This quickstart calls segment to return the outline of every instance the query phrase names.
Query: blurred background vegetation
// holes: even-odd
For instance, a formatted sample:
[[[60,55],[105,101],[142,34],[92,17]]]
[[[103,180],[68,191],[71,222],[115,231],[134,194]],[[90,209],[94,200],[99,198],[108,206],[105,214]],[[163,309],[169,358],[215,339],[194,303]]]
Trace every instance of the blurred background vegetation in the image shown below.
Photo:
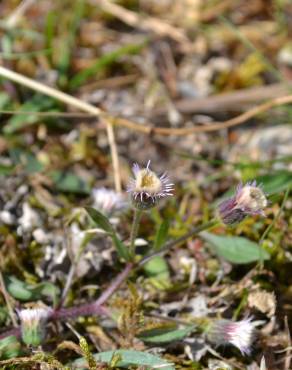
[[[212,239],[213,249],[207,249],[211,236],[192,240],[138,272],[132,278],[130,287],[124,286],[109,304],[123,318],[119,328],[95,317],[84,318],[50,326],[51,336],[38,355],[50,368],[59,368],[82,355],[87,359],[91,352],[128,348],[160,354],[181,369],[224,369],[259,369],[260,360],[265,354],[269,369],[290,370],[289,322],[292,315],[291,269],[292,265],[292,200],[289,192],[292,182],[292,153],[291,104],[280,103],[243,120],[240,125],[210,129],[215,123],[228,121],[267,101],[291,95],[292,73],[292,3],[288,0],[133,0],[125,1],[95,0],[1,0],[0,5],[0,62],[2,66],[99,108],[107,114],[95,116],[21,84],[13,82],[2,72],[0,79],[0,232],[1,299],[0,322],[3,328],[12,327],[15,310],[39,303],[56,304],[64,288],[72,260],[80,245],[80,233],[90,225],[79,208],[94,204],[93,188],[126,189],[132,163],[146,164],[149,159],[158,174],[167,171],[175,184],[175,197],[143,218],[140,231],[141,250],[155,240],[154,232],[164,220],[168,220],[168,238],[179,237],[192,226],[212,218],[219,200],[234,189],[237,183],[255,179],[262,184],[270,202],[264,218],[247,219],[232,229],[217,227],[214,234],[244,238],[243,246],[231,256],[224,239]],[[235,351],[224,350],[217,356],[208,351],[204,339],[192,336],[189,326],[166,343],[151,343],[139,336],[143,330],[157,326],[155,315],[165,315],[177,325],[182,321],[210,314],[236,318],[252,314],[265,322],[262,339],[257,342],[252,356],[246,360]],[[122,268],[109,240],[99,237],[87,243],[65,306],[83,303],[94,299]],[[0,348],[4,368],[41,369],[33,351],[7,338]],[[271,316],[255,308],[248,298],[250,293],[265,290],[276,294],[277,310]],[[125,241],[129,237],[132,216],[130,210],[114,223]],[[262,269],[248,244],[260,242],[268,257]],[[90,347],[80,348],[74,330],[86,337]],[[195,134],[177,135],[179,129],[196,127]],[[167,135],[156,134],[155,128],[166,128]],[[17,362],[16,356],[26,356],[27,364]],[[146,325],[141,324],[139,313],[145,315]],[[114,123],[113,130],[105,129],[109,122]],[[149,134],[138,128],[151,127]],[[287,348],[284,355],[275,352]],[[185,307],[178,305],[184,298]],[[198,312],[201,303],[203,313]],[[124,304],[124,312],[118,312]]]

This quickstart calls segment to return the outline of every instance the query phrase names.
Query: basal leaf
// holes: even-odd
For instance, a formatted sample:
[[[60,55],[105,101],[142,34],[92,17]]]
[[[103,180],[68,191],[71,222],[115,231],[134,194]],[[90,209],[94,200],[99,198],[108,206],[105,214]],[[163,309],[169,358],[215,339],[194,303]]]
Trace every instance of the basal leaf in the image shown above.
[[[232,263],[241,264],[245,264],[258,261],[267,260],[270,258],[270,255],[262,248],[257,244],[243,237],[229,236],[220,236],[206,232],[199,233],[203,239],[207,241],[210,246],[214,251],[217,255],[223,258]]]
[[[175,328],[157,328],[145,331],[138,336],[139,339],[145,342],[150,343],[156,344],[163,343],[167,343],[183,339],[187,336],[194,330],[195,326],[190,326],[183,328],[179,329]]]
[[[16,336],[12,335],[7,337],[0,340],[0,359],[5,360],[5,359],[9,359],[17,357],[21,354],[21,345]]]
[[[120,350],[103,352],[94,355],[94,358],[99,362],[104,362],[110,364],[113,358],[120,358],[119,362],[115,365],[119,367],[125,368],[129,368],[131,366],[136,366],[143,367],[143,369],[148,370],[158,368],[156,369],[171,370],[175,370],[174,366],[165,360],[157,356],[145,352],[130,350],[118,349]],[[72,365],[72,369],[79,370],[86,370],[86,361],[83,359],[77,359]]]
[[[72,172],[68,171],[54,171],[49,174],[49,175],[52,179],[54,183],[56,189],[60,191],[79,194],[86,194],[86,195],[90,193],[90,188],[89,186],[83,179]]]
[[[32,285],[22,281],[13,276],[5,276],[4,278],[7,291],[15,298],[21,301],[34,301],[40,299],[44,297],[48,297],[55,302],[56,298],[59,293],[59,289],[53,284],[49,282],[43,282],[39,284]]]
[[[46,112],[56,108],[56,102],[51,98],[43,95],[35,94],[31,99],[26,101],[25,103],[21,105],[18,111],[27,112]],[[15,115],[9,119],[3,130],[5,134],[10,134],[14,133],[23,128],[38,123],[40,119],[39,115],[31,113],[33,114],[19,114]]]

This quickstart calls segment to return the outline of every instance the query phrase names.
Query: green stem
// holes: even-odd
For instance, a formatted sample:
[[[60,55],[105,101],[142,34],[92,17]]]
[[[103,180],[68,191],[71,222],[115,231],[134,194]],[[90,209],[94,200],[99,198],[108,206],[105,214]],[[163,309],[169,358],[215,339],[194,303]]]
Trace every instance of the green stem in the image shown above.
[[[135,242],[138,232],[140,222],[142,214],[142,211],[138,209],[134,209],[134,217],[133,221],[132,226],[130,237],[130,244],[129,248],[130,254],[132,257],[133,258],[135,254]]]
[[[151,259],[156,256],[161,255],[165,253],[170,249],[175,246],[184,242],[188,239],[201,232],[208,229],[212,228],[220,223],[217,219],[213,219],[213,220],[199,226],[193,228],[187,233],[182,236],[167,243],[158,251],[153,252],[146,256],[139,262],[139,266],[143,265]]]

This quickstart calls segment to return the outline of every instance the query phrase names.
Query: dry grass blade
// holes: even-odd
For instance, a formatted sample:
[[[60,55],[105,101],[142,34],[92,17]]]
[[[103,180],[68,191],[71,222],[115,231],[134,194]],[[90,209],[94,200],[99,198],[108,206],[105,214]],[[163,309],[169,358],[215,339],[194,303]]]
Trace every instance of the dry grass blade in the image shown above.
[[[165,22],[160,20],[153,17],[142,18],[136,13],[126,9],[123,7],[106,0],[97,1],[92,1],[99,6],[105,11],[113,15],[132,27],[136,27],[143,30],[153,32],[160,36],[167,36],[173,39],[178,42],[184,43],[188,42],[187,38],[183,31]]]
[[[0,75],[13,81],[52,97],[67,104],[96,116],[105,118],[107,123],[107,128],[110,125],[122,126],[134,131],[140,132],[146,134],[150,134],[166,136],[184,136],[202,132],[211,132],[236,126],[245,123],[250,119],[275,107],[287,104],[292,103],[292,95],[287,95],[282,97],[276,98],[252,108],[246,112],[226,121],[220,122],[214,122],[203,127],[199,126],[183,128],[172,128],[154,127],[150,124],[144,125],[143,126],[127,119],[114,117],[98,108],[81,100],[62,92],[14,72],[4,67],[0,66]],[[111,153],[113,154],[116,150],[111,147]],[[118,180],[114,183],[118,183]]]
[[[8,69],[4,67],[0,66],[0,75],[11,80],[15,82],[52,97],[64,103],[75,107],[81,110],[92,114],[96,116],[101,116],[102,112],[99,108],[82,101],[79,99],[62,92],[38,82],[21,75]],[[118,169],[119,165],[118,155],[116,147],[114,134],[113,129],[110,122],[106,120],[106,125],[108,137],[114,169],[115,186],[117,191],[120,191],[121,187],[119,173]]]

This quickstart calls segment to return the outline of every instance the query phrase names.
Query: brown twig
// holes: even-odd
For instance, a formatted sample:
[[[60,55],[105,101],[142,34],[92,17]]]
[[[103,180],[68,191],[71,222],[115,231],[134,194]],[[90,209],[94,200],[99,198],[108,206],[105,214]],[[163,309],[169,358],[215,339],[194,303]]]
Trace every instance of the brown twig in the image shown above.
[[[261,113],[265,112],[274,107],[292,103],[292,95],[288,95],[273,99],[265,103],[259,105],[236,117],[226,121],[220,122],[214,122],[208,125],[183,128],[171,128],[155,127],[151,124],[143,125],[134,122],[124,118],[117,118],[88,103],[81,101],[81,100],[35,81],[10,70],[0,65],[0,75],[11,80],[21,84],[34,90],[57,99],[64,103],[75,107],[81,110],[89,113],[95,116],[104,117],[109,124],[125,127],[131,130],[146,134],[153,134],[165,136],[184,136],[202,132],[211,132],[236,126],[242,124]]]
[[[269,85],[245,88],[228,92],[223,92],[205,97],[185,98],[174,101],[175,108],[181,113],[186,114],[191,114],[198,113],[209,114],[221,112],[242,112],[257,104],[259,104],[270,99],[273,99],[285,96],[291,93],[292,86],[288,83],[275,83]],[[152,111],[152,116],[159,118],[167,114],[167,108],[163,107],[159,107]]]

